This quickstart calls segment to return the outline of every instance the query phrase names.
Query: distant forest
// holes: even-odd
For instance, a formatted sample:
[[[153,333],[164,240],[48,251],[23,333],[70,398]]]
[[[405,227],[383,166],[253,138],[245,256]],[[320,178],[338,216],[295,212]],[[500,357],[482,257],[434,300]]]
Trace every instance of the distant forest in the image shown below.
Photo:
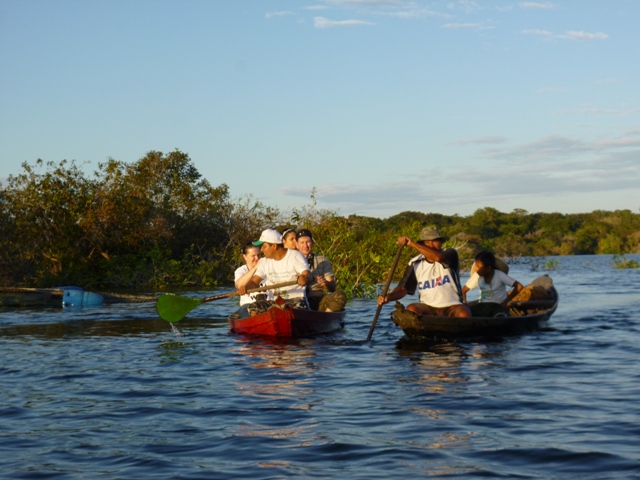
[[[264,228],[310,228],[314,234],[317,251],[330,259],[341,287],[351,296],[371,296],[373,285],[385,281],[397,247],[394,242],[399,235],[408,235],[417,240],[420,229],[428,225],[436,225],[447,238],[447,245],[457,247],[462,259],[470,259],[478,250],[487,249],[508,260],[518,257],[560,255],[640,253],[640,215],[629,210],[601,211],[580,214],[530,213],[518,208],[506,214],[488,206],[466,216],[408,211],[383,219],[353,215],[345,216],[316,207],[314,190],[310,194],[310,203],[289,213],[263,204],[252,197],[232,198],[226,183],[214,187],[200,175],[187,154],[177,150],[166,154],[152,150],[135,163],[129,164],[111,159],[101,164],[90,177],[74,161],[23,163],[21,173],[11,176],[0,188],[0,262],[2,286],[51,287],[61,285],[76,285],[88,289],[114,289],[129,288],[156,290],[184,287],[213,287],[231,284],[234,269],[241,264],[240,245],[257,238]],[[407,248],[406,259],[412,255]]]

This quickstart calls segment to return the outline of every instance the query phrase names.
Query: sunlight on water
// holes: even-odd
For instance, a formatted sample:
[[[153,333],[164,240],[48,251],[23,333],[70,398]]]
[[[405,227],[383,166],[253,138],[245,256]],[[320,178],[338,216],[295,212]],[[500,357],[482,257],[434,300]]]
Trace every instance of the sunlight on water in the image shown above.
[[[389,318],[390,308],[384,307],[371,342],[364,342],[377,306],[373,300],[350,301],[344,331],[316,338],[279,341],[230,335],[226,317],[238,307],[230,301],[205,304],[177,324],[159,319],[152,305],[116,305],[70,312],[62,310],[0,311],[0,346],[4,358],[0,368],[0,441],[2,478],[214,478],[227,479],[294,478],[418,478],[448,476],[515,478],[630,478],[640,472],[640,454],[636,444],[640,434],[640,372],[637,368],[640,346],[640,271],[613,269],[610,257],[554,257],[551,271],[533,271],[528,264],[513,264],[510,273],[524,284],[547,272],[560,293],[560,304],[547,329],[493,341],[419,342],[407,340]]]

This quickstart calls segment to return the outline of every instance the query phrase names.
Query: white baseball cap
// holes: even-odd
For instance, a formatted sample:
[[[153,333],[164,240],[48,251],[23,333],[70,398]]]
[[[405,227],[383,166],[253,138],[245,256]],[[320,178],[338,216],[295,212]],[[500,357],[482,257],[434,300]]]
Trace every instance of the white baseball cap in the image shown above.
[[[254,246],[259,246],[266,242],[266,243],[277,244],[282,244],[282,235],[275,230],[271,229],[267,229],[262,232],[259,240],[252,242]]]

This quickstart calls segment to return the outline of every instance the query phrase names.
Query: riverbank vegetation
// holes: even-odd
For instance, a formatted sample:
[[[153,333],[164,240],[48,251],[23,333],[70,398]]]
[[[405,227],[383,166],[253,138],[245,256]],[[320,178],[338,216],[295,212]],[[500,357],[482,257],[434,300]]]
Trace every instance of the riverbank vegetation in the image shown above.
[[[600,211],[579,214],[531,213],[518,209],[505,213],[489,207],[481,208],[468,216],[408,211],[383,219],[353,215],[342,216],[337,212],[318,209],[312,190],[309,204],[290,212],[285,212],[249,197],[232,198],[227,184],[212,185],[200,175],[187,154],[177,150],[169,153],[151,151],[132,165],[109,158],[90,176],[74,161],[24,163],[20,174],[10,176],[0,188],[0,267],[3,273],[0,283],[5,286],[50,287],[60,285],[77,285],[89,289],[135,288],[152,290],[229,285],[235,268],[240,265],[239,246],[257,237],[264,228],[310,228],[314,234],[317,252],[326,255],[331,261],[339,284],[351,297],[372,295],[375,284],[385,281],[396,250],[395,240],[400,234],[416,238],[425,225],[436,225],[464,259],[471,259],[479,249],[489,249],[506,259],[534,256],[594,254],[615,254],[620,266],[626,253],[640,253],[640,216],[628,210]],[[403,257],[410,258],[411,252],[406,250]]]

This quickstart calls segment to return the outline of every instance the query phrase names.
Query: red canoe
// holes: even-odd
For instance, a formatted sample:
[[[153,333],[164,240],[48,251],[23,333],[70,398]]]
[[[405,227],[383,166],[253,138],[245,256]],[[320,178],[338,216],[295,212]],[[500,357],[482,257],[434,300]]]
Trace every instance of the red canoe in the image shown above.
[[[318,334],[334,332],[343,328],[346,311],[332,312],[323,312],[311,310],[293,309],[289,306],[282,308],[273,305],[267,312],[251,317],[240,319],[228,318],[232,333],[278,337],[299,337],[312,336]]]

